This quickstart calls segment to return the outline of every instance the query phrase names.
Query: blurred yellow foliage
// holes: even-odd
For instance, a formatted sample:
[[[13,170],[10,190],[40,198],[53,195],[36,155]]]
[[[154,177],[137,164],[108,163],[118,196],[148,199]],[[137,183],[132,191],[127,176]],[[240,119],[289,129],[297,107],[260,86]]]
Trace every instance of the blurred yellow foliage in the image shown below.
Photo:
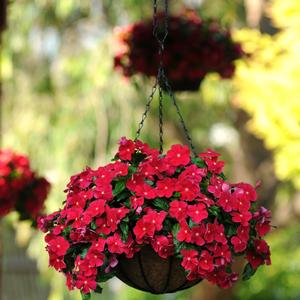
[[[289,24],[274,36],[262,34],[255,30],[241,30],[236,32],[235,38],[243,43],[246,52],[250,54],[251,59],[239,63],[235,80],[235,85],[237,92],[235,103],[247,111],[252,117],[248,127],[258,136],[265,140],[266,146],[274,152],[276,171],[280,179],[293,181],[298,189],[300,185],[300,81],[300,42],[299,38],[300,32],[300,1],[275,1],[270,11],[277,24]],[[292,21],[292,17],[298,21]]]

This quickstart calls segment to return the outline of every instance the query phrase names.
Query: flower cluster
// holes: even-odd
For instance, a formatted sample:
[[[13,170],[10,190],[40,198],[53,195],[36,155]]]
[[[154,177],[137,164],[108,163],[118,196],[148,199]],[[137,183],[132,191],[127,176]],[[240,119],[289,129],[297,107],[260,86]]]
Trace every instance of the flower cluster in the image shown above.
[[[10,150],[0,150],[0,217],[2,217],[14,210],[18,212],[21,220],[30,219],[34,221],[41,213],[44,207],[44,203],[50,188],[49,182],[44,177],[39,177],[31,170],[29,161],[27,157],[15,153]]]
[[[179,15],[169,17],[168,37],[165,42],[165,48],[163,60],[172,88],[177,89],[176,84],[184,90],[184,82],[187,88],[191,83],[196,82],[198,83],[197,87],[206,74],[213,72],[219,73],[222,78],[232,78],[235,68],[234,61],[244,55],[243,51],[240,44],[233,41],[229,30],[221,27],[216,21],[210,20],[205,21],[199,18],[193,10]],[[114,59],[115,68],[121,70],[126,77],[139,73],[148,76],[156,76],[159,63],[158,47],[157,42],[153,36],[153,25],[151,20],[146,21],[142,21],[116,30],[119,43],[119,50]],[[162,18],[165,16],[161,13],[158,17],[158,23],[163,24]]]
[[[219,154],[209,149],[193,159],[187,146],[175,145],[165,154],[160,154],[157,149],[152,149],[145,143],[122,138],[116,155],[112,163],[94,170],[89,168],[71,178],[66,190],[67,196],[63,209],[39,219],[39,228],[47,234],[45,238],[51,266],[66,274],[68,289],[80,289],[85,298],[92,291],[102,291],[98,284],[114,276],[120,255],[131,258],[145,245],[150,245],[161,258],[172,256],[179,258],[189,280],[200,278],[209,280],[223,288],[230,287],[239,276],[231,270],[234,257],[243,255],[248,262],[243,273],[244,280],[252,276],[260,265],[270,264],[270,251],[268,245],[262,238],[270,229],[270,211],[262,207],[257,209],[257,198],[256,191],[251,185],[244,183],[231,184],[226,181],[222,171],[225,162],[219,160]]]

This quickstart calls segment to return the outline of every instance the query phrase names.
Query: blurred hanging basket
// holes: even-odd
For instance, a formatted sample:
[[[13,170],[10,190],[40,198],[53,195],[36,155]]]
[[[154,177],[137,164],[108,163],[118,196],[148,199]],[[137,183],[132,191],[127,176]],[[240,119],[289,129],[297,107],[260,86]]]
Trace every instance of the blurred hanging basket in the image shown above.
[[[168,34],[168,38],[165,42],[163,57],[163,62],[166,72],[168,78],[173,91],[193,91],[198,90],[200,84],[207,74],[214,72],[219,74],[221,78],[230,78],[234,75],[235,67],[235,61],[245,55],[240,44],[233,41],[229,29],[222,28],[215,20],[202,20],[192,11],[187,11],[181,14],[169,17]],[[117,53],[114,58],[114,65],[116,69],[122,72],[124,76],[130,77],[136,74],[140,74],[150,77],[156,77],[158,68],[160,57],[157,51],[157,42],[153,36],[152,20],[138,22],[128,26],[116,29],[116,34],[119,48]],[[162,13],[157,16],[159,24],[163,24],[164,14]],[[158,26],[158,30],[164,30]],[[158,32],[161,37],[164,34]]]
[[[1,35],[2,31],[4,31],[6,27],[7,17],[7,0],[1,0],[0,3],[0,33]],[[1,45],[1,40],[0,43]]]
[[[2,217],[13,211],[17,211],[19,215],[19,220],[30,220],[35,222],[37,217],[41,214],[44,208],[44,204],[50,189],[50,183],[45,178],[37,176],[37,175],[31,168],[29,159],[23,155],[15,153],[8,149],[2,149],[0,152],[0,217]]]
[[[197,279],[191,281],[187,280],[184,270],[181,266],[181,260],[172,256],[164,259],[159,256],[150,246],[146,245],[131,259],[129,259],[124,256],[120,257],[116,272],[116,276],[126,284],[134,288],[154,294],[172,293],[189,288],[199,283],[202,279]]]

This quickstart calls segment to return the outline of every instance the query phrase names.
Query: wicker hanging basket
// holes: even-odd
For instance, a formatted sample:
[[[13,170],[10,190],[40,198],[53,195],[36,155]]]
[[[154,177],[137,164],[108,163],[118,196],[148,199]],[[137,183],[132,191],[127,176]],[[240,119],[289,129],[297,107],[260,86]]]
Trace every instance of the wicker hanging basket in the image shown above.
[[[187,280],[183,269],[180,265],[179,259],[172,257],[165,259],[161,258],[150,246],[146,245],[131,259],[127,259],[126,257],[122,257],[119,261],[116,275],[121,281],[134,288],[154,294],[160,294],[171,293],[186,289],[191,287],[202,281],[201,279],[190,281]]]

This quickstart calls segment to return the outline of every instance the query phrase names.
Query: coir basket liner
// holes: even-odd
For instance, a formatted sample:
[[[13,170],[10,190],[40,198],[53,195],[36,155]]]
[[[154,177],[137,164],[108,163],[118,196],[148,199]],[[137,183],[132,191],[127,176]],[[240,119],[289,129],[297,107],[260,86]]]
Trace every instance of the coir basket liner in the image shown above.
[[[203,280],[199,279],[190,281],[187,280],[183,269],[180,264],[180,260],[172,256],[166,259],[161,258],[150,246],[146,245],[131,259],[124,257],[120,258],[116,276],[125,283],[132,287],[154,294],[158,294],[171,293],[191,287]]]

